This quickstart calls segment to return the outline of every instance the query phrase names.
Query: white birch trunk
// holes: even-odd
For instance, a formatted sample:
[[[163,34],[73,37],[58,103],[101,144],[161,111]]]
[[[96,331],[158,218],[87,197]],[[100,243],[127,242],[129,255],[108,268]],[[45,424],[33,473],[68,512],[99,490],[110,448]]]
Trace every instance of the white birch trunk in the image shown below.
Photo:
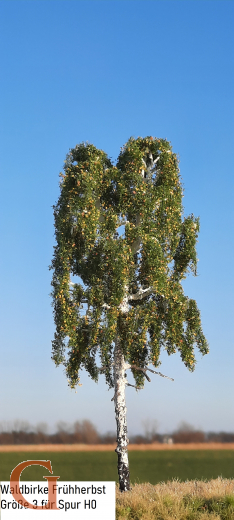
[[[120,491],[126,491],[130,489],[129,470],[128,452],[127,448],[129,441],[127,437],[127,428],[125,395],[126,379],[125,375],[126,365],[123,355],[120,348],[118,336],[115,343],[114,360],[114,375],[115,393],[114,397],[115,407],[115,413],[117,428],[117,446],[116,450],[118,457],[118,470]]]
[[[116,450],[118,457],[118,470],[120,491],[126,491],[130,490],[129,466],[128,455],[128,448],[127,448],[129,441],[127,435],[127,422],[126,413],[127,411],[125,399],[126,377],[126,369],[131,367],[125,362],[123,353],[122,354],[119,342],[118,332],[115,343],[114,358],[114,380],[115,392],[114,396],[115,408],[115,413],[117,429],[117,446]],[[119,307],[121,313],[126,315],[129,310],[129,302],[128,285],[125,285],[125,295]],[[134,255],[140,247],[141,239],[139,236],[132,245],[131,250]],[[140,226],[141,220],[140,215],[136,215],[136,226]],[[144,178],[144,169],[142,175]]]

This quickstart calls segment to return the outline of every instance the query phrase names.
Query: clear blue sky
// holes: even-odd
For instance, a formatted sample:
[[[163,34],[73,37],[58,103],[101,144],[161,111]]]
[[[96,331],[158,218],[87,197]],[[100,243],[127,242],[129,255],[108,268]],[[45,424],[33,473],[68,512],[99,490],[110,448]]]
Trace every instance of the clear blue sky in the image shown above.
[[[199,273],[198,278],[189,277],[184,285],[188,295],[196,299],[201,311],[203,328],[210,345],[210,355],[198,359],[196,371],[192,375],[183,365],[178,355],[162,355],[161,371],[175,379],[174,383],[156,376],[140,393],[127,388],[128,424],[130,433],[144,431],[143,421],[159,421],[159,431],[171,431],[183,420],[203,429],[234,431],[233,411],[233,320],[233,253],[233,174],[234,136],[233,127],[234,105],[234,1],[217,0],[105,0],[0,0],[1,79],[0,83],[1,257],[1,336],[0,421],[28,420],[32,425],[45,420],[51,427],[59,420],[70,422],[86,418],[92,420],[101,432],[115,429],[113,402],[102,378],[97,386],[83,373],[82,378],[83,386],[75,392],[69,389],[62,369],[55,367],[50,358],[54,328],[50,296],[51,273],[48,269],[53,253],[54,236],[52,207],[59,195],[58,176],[69,148],[86,139],[106,151],[113,159],[117,158],[120,148],[130,136],[153,136],[167,138],[180,158],[180,166],[185,192],[184,202],[185,214],[193,213],[202,220],[198,247]]]

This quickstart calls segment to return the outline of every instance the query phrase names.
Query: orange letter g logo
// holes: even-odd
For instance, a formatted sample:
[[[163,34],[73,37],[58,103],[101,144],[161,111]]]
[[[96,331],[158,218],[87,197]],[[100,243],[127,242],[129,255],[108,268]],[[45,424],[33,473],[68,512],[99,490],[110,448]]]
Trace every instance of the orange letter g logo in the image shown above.
[[[22,472],[26,467],[33,465],[40,465],[48,469],[50,473],[53,473],[51,463],[48,459],[47,461],[41,460],[28,460],[30,461],[25,461],[17,465],[14,469],[11,474],[10,481],[10,486],[12,490],[12,494],[14,498],[18,503],[22,503],[23,506],[31,509],[35,509],[35,506],[25,500],[24,496],[20,493],[20,483],[19,479]],[[36,509],[41,510],[58,510],[57,505],[57,479],[61,477],[58,476],[42,476],[48,480],[48,501],[46,506],[37,506]]]

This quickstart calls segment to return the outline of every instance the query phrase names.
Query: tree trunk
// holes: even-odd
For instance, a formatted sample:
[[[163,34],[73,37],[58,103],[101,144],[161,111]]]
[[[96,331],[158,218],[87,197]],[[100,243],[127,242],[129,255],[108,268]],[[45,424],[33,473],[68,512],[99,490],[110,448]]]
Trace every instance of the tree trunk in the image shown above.
[[[130,490],[129,469],[128,452],[127,448],[129,441],[127,437],[127,428],[125,396],[126,379],[125,374],[126,366],[123,354],[120,349],[118,336],[115,343],[114,360],[114,373],[115,393],[114,397],[115,407],[115,413],[117,428],[117,445],[116,452],[118,456],[118,461],[119,487],[120,491],[126,491]]]

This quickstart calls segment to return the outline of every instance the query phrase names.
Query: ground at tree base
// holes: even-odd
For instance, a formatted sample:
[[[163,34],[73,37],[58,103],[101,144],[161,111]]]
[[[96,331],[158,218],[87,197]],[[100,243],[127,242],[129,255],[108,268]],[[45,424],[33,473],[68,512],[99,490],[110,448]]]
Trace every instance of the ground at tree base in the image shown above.
[[[147,483],[133,485],[131,491],[122,493],[117,489],[116,494],[116,520],[223,520],[234,520],[234,479],[224,479],[220,477],[218,479],[207,481],[197,481],[197,480],[182,482],[175,480],[155,485]]]

